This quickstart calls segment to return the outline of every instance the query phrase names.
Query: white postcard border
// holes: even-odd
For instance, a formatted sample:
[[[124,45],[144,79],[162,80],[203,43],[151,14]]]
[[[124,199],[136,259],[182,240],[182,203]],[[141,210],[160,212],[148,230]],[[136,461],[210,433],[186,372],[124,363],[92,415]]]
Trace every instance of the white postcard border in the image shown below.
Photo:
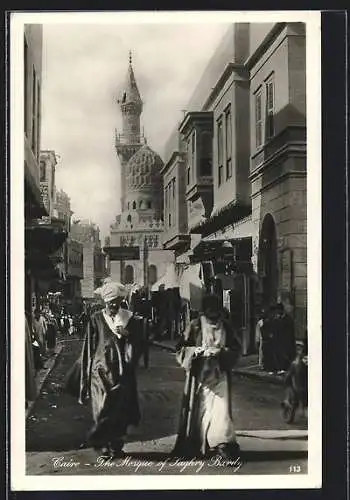
[[[11,297],[10,337],[11,347],[11,438],[10,444],[11,488],[16,491],[65,490],[169,490],[192,489],[206,489],[273,489],[320,488],[322,483],[322,338],[321,212],[321,50],[320,46],[321,12],[313,11],[212,12],[148,12],[67,12],[11,13],[10,65],[10,128],[11,134],[10,151],[11,155],[10,176],[11,215],[10,219]],[[27,476],[25,470],[25,395],[24,372],[25,361],[24,324],[24,180],[23,113],[23,24],[60,23],[74,24],[149,23],[228,23],[233,22],[305,22],[307,29],[307,180],[308,302],[309,384],[308,474],[303,475],[249,475],[181,476],[181,482],[177,475],[137,476],[137,482],[130,482],[130,476],[109,476]]]

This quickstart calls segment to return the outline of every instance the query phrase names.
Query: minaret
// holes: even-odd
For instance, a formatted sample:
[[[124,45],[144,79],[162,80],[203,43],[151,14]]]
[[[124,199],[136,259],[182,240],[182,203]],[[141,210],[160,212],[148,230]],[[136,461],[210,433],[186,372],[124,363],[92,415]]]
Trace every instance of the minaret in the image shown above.
[[[143,109],[143,105],[136,81],[132,64],[132,55],[129,51],[129,63],[125,86],[121,98],[117,101],[120,106],[122,117],[122,133],[118,134],[116,129],[115,144],[116,151],[121,163],[121,185],[122,189],[121,196],[121,208],[123,212],[125,208],[124,203],[126,183],[126,165],[129,160],[142,145],[140,131],[140,117]]]

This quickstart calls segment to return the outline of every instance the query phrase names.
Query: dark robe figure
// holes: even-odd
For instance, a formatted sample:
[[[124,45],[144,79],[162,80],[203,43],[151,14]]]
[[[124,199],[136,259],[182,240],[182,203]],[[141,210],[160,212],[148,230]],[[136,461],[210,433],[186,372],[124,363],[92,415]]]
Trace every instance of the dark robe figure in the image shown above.
[[[272,305],[268,310],[261,327],[262,349],[262,353],[263,367],[265,371],[272,373],[277,371],[277,365],[275,347],[275,341],[274,343],[275,333],[273,327],[275,313],[275,309]]]
[[[26,403],[29,401],[34,401],[37,396],[37,390],[35,378],[35,374],[36,374],[34,358],[33,347],[32,343],[33,343],[31,328],[26,314],[25,319],[25,393]]]
[[[76,397],[82,405],[90,400],[93,414],[94,424],[87,437],[85,446],[90,445],[99,450],[105,455],[122,456],[123,439],[130,425],[138,425],[140,418],[137,390],[136,371],[137,362],[143,350],[143,340],[140,334],[141,330],[139,321],[133,317],[130,311],[119,309],[119,315],[123,316],[127,315],[127,324],[122,327],[122,336],[112,330],[110,318],[105,310],[95,312],[90,317],[87,325],[85,338],[80,358],[75,364],[68,375],[66,383],[66,390]]]
[[[296,412],[299,406],[301,407],[302,415],[305,416],[305,411],[308,405],[308,368],[307,345],[307,341],[301,342],[296,342],[296,357],[292,362],[287,372],[285,379],[285,388],[286,388],[284,401],[282,403],[284,417],[288,423],[292,423]]]
[[[293,319],[286,313],[282,303],[278,303],[276,307],[276,315],[273,321],[272,325],[274,340],[274,347],[277,371],[287,371],[289,368],[296,355],[296,348],[294,328]]]
[[[241,345],[229,321],[223,317],[223,313],[220,301],[216,296],[210,295],[203,298],[202,315],[192,321],[181,337],[176,349],[176,356],[179,363],[186,371],[186,378],[181,410],[177,440],[172,455],[182,457],[189,457],[206,456],[211,450],[228,459],[239,457],[239,447],[237,443],[232,419],[231,396],[231,371],[238,359],[241,351]]]
[[[56,345],[56,338],[58,327],[55,319],[52,313],[48,316],[47,329],[47,347],[50,351],[51,350],[55,349]]]

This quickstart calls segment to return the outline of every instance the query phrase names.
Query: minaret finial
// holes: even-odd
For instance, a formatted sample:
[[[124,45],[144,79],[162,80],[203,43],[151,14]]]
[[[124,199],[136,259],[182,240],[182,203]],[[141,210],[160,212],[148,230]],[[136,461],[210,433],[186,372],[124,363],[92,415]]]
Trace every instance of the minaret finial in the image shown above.
[[[129,64],[132,65],[132,53],[130,49],[129,54]]]

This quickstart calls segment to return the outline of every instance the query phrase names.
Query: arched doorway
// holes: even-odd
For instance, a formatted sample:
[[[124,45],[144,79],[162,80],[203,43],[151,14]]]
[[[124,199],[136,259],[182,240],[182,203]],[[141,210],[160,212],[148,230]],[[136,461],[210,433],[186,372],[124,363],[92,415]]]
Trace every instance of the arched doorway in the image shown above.
[[[152,286],[155,282],[156,284],[157,278],[157,267],[154,265],[150,265],[148,269],[148,277],[149,285]]]
[[[260,233],[258,265],[259,274],[262,284],[262,304],[265,308],[277,302],[278,280],[277,244],[276,226],[275,222],[271,214],[266,214],[263,220]]]
[[[125,284],[130,284],[134,283],[134,270],[133,266],[129,265],[125,266],[124,279]]]

